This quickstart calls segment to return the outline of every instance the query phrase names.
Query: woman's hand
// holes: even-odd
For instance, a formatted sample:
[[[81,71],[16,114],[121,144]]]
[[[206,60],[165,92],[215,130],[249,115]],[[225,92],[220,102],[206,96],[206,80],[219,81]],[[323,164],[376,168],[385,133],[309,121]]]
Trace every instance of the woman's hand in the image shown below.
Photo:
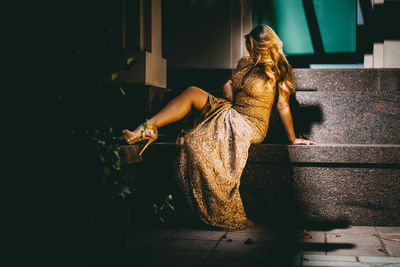
[[[233,93],[232,82],[233,81],[229,80],[224,84],[223,89],[223,97],[227,99],[232,102],[233,100]]]
[[[304,139],[299,138],[295,138],[291,143],[294,145],[316,145],[316,143],[312,141]]]

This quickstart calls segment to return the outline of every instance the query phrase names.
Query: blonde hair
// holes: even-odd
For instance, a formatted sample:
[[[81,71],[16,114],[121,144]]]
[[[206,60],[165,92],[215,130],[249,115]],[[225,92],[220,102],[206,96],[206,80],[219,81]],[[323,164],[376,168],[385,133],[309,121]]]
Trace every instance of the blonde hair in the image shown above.
[[[295,83],[293,79],[293,75],[292,68],[282,50],[282,42],[274,31],[269,26],[263,25],[259,25],[252,29],[252,30],[249,34],[245,35],[247,49],[256,65],[260,66],[269,79],[268,78],[267,86],[275,86],[279,89],[279,93],[283,95],[287,100],[290,94],[295,91]]]

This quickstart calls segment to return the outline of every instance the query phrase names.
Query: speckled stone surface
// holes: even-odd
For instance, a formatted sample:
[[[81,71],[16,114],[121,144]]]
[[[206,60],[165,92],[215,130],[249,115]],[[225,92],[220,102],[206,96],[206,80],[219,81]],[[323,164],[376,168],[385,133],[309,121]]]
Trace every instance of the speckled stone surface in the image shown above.
[[[286,222],[302,220],[311,221],[331,221],[344,220],[353,225],[400,225],[400,145],[332,145],[302,146],[270,145],[260,144],[251,146],[249,153],[249,159],[241,180],[241,194],[246,207],[246,211],[253,220],[263,222],[282,220]],[[151,180],[153,185],[169,183],[173,180],[174,166],[173,161],[180,146],[170,143],[157,143],[150,146],[143,155],[143,159],[147,166],[156,166],[156,168],[144,167],[143,179]],[[128,155],[138,151],[139,145],[121,147],[121,161],[128,165],[138,159],[135,155]]]
[[[297,83],[296,94],[291,97],[291,108],[294,119],[296,134],[300,137],[310,139],[320,143],[337,143],[344,144],[348,143],[365,144],[400,144],[400,88],[400,69],[294,69],[294,76]],[[221,87],[224,81],[229,78],[230,70],[169,70],[169,85],[176,94],[189,85],[196,85],[221,98]],[[264,143],[287,143],[287,137],[274,107],[271,114],[271,121],[268,135]],[[160,129],[169,136],[165,141],[174,141],[176,131],[168,131],[168,129]]]
[[[120,153],[119,151],[121,161],[120,164],[122,165],[126,165],[142,161],[142,157],[139,156],[139,154],[141,146],[137,144],[135,145],[129,145],[121,146],[120,149]]]
[[[294,77],[296,81],[298,90],[334,91],[399,91],[400,69],[294,69]]]
[[[317,163],[321,164],[326,163],[355,164],[396,164],[400,166],[400,145],[373,145],[351,144],[322,144],[310,146],[288,145],[266,144],[260,144],[256,145],[252,145],[249,151],[249,162],[287,163]]]
[[[305,91],[299,91],[292,97],[291,106],[295,127],[295,131],[297,135],[314,141],[318,143],[345,144],[400,144],[400,92],[356,91],[340,91],[336,92],[324,91],[317,91],[313,92]],[[286,134],[280,122],[275,110],[271,115],[270,129],[264,143],[281,143]]]
[[[379,144],[383,143],[396,144],[400,144],[400,106],[400,93],[393,94],[373,93],[342,92],[339,94],[327,94],[323,92],[319,92],[311,93],[303,92],[296,95],[297,98],[301,105],[314,105],[318,101],[322,108],[323,120],[321,123],[315,124],[311,130],[310,137],[321,143],[344,143]]]
[[[248,214],[257,220],[261,219],[266,222],[282,217],[289,220],[326,221],[345,221],[354,225],[400,225],[400,169],[380,168],[315,167],[297,167],[285,165],[265,164],[248,164],[242,177],[241,194]]]
[[[286,135],[280,121],[275,108],[272,110],[270,128],[264,144],[252,145],[249,152],[249,159],[243,174],[240,189],[246,210],[250,218],[257,222],[288,223],[298,221],[333,222],[345,222],[355,225],[371,225],[400,226],[400,69],[295,69],[294,73],[297,84],[296,94],[290,99],[296,135],[318,142],[316,146],[302,146],[278,145],[287,142]],[[172,143],[157,143],[151,145],[141,159],[137,155],[140,145],[121,147],[121,163],[127,176],[138,176],[134,179],[128,179],[138,186],[137,194],[147,198],[152,194],[158,197],[164,197],[174,181],[174,160],[180,147]],[[184,81],[178,79],[182,73],[176,70],[173,89],[176,94],[189,85],[197,85],[208,91],[215,92],[231,72],[227,70],[216,72],[212,77],[206,72],[186,70]],[[154,112],[159,104],[150,89],[146,95],[147,111]],[[159,141],[172,141],[176,137],[170,134],[170,138],[160,137]],[[192,82],[192,76],[201,77]],[[132,164],[138,168],[129,168]]]
[[[350,144],[322,144],[309,146],[299,145],[258,144],[250,146],[248,162],[271,163],[318,163],[322,164],[327,163],[352,164],[373,164],[392,165],[400,167],[400,145],[372,145]],[[174,157],[181,146],[171,143],[154,143],[144,154],[144,158],[161,158],[168,155]],[[128,145],[120,147],[121,165],[124,165],[142,161],[143,158],[138,156],[139,148],[143,145]]]

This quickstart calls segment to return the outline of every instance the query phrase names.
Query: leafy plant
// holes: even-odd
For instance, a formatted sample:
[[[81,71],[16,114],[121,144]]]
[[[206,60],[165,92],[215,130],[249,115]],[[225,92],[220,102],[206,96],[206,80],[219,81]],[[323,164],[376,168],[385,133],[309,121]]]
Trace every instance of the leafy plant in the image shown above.
[[[170,202],[173,198],[171,194],[169,195],[167,195],[162,203],[156,204],[154,202],[153,206],[153,210],[155,215],[158,216],[159,219],[161,223],[165,223],[165,214],[169,212],[168,211],[173,212],[175,209],[171,203]]]

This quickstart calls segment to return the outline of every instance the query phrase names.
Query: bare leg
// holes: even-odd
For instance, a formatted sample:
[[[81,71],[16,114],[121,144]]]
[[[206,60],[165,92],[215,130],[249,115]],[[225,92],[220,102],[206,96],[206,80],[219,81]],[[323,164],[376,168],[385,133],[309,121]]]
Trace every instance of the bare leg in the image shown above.
[[[151,118],[150,117],[149,122],[150,126],[158,128],[166,125],[180,120],[184,118],[191,110],[193,108],[200,110],[203,108],[207,101],[208,97],[208,93],[198,87],[190,86],[184,92],[174,99],[169,103],[159,112]],[[133,131],[124,130],[124,137],[127,142],[132,143],[128,140],[131,140],[143,134],[140,128],[138,128]],[[143,133],[147,136],[150,136],[154,134],[154,130],[147,130]]]
[[[208,93],[201,89],[197,87],[192,86],[187,88],[184,92],[170,102],[159,112],[155,115],[149,120],[150,124],[157,127],[161,127],[166,125],[180,120],[184,118],[190,111],[192,107],[198,110],[202,109],[206,103],[208,97]]]

